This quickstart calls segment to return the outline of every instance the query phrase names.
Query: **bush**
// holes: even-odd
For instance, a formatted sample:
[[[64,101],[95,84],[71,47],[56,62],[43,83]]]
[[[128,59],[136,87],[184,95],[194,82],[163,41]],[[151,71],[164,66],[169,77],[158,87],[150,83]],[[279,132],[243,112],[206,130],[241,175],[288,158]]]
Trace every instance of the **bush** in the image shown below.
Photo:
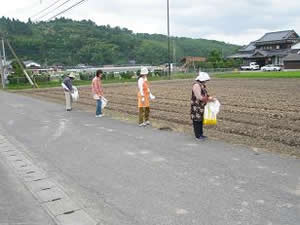
[[[130,79],[134,76],[134,72],[130,72],[129,71],[125,72],[121,72],[120,75],[122,79]]]
[[[155,69],[157,70],[153,70],[155,71],[153,72],[155,76],[161,76],[159,77],[163,76],[166,76],[167,74],[167,72],[161,69]]]
[[[95,74],[86,74],[88,73],[83,74],[85,73],[81,73],[79,74],[80,80],[87,81],[89,81],[93,79],[94,75]]]
[[[9,82],[9,84],[25,84],[30,82],[24,77],[20,77],[11,75],[10,74],[7,78]]]
[[[115,76],[113,72],[106,73],[106,76],[105,76],[107,80],[111,80],[115,79]]]
[[[50,81],[50,76],[49,74],[45,74],[43,75],[34,75],[33,77],[33,81],[37,83],[48,82]]]

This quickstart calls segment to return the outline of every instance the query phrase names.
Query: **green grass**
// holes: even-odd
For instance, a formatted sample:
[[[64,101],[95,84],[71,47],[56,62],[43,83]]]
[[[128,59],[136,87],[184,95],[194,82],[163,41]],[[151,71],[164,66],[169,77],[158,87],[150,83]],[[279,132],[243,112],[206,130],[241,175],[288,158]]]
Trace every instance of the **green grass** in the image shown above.
[[[239,73],[221,74],[216,74],[215,77],[220,78],[300,78],[300,71],[294,71],[286,72],[282,71],[280,72],[243,72]]]
[[[261,78],[300,78],[300,71],[291,71],[289,72],[241,72],[222,74],[218,74],[212,75],[216,78],[256,78],[254,79]],[[8,91],[9,90],[17,90],[30,89],[32,88],[30,84],[11,84],[7,86]],[[173,74],[171,78],[172,80],[177,79],[191,79],[196,77],[197,76],[193,73],[189,73],[185,74],[183,73],[179,73],[177,74]],[[61,82],[56,81],[52,81],[50,82],[44,82],[38,83],[39,88],[44,88],[59,87],[61,86]],[[113,79],[109,80],[102,80],[103,84],[120,83],[124,83],[135,82],[138,80],[134,79]],[[92,81],[74,81],[73,83],[75,86],[86,85],[90,85]],[[168,80],[168,76],[165,76],[161,77],[149,77],[150,82],[151,81]]]
[[[19,90],[30,89],[32,88],[30,84],[26,83],[28,84],[13,84],[7,85],[7,89],[10,90]],[[39,88],[44,88],[61,87],[61,82],[56,81],[53,81],[49,82],[42,82],[38,83]],[[121,83],[135,82],[138,80],[136,79],[112,79],[108,80],[102,80],[102,84]],[[196,76],[193,74],[175,74],[173,75],[172,75],[171,79],[188,79],[193,78]],[[73,85],[77,86],[84,85],[91,85],[91,81],[82,81],[75,80],[77,81],[73,81]],[[168,76],[164,76],[162,77],[149,77],[149,79],[150,81],[167,80],[169,79]]]

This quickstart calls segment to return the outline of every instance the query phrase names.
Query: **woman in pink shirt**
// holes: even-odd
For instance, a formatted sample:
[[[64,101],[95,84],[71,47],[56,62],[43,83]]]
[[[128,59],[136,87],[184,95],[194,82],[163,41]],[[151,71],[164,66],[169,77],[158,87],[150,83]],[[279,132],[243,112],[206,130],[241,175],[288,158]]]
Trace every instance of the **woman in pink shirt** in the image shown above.
[[[102,117],[102,99],[101,99],[103,95],[103,91],[101,81],[102,76],[103,72],[102,70],[97,70],[96,72],[96,76],[93,78],[92,83],[92,88],[93,98],[97,101],[96,108],[96,117]]]

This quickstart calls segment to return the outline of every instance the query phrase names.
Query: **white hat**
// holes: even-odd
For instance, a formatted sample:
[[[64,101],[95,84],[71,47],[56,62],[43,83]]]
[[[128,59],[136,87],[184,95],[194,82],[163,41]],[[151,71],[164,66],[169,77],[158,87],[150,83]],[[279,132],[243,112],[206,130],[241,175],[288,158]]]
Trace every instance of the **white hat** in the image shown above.
[[[210,75],[209,77],[208,73],[204,72],[199,72],[199,73],[195,80],[198,81],[202,82],[210,80]]]
[[[142,67],[141,70],[140,74],[143,75],[147,75],[149,72],[147,68],[146,67]]]
[[[74,72],[71,72],[68,77],[73,78],[75,78],[75,76]]]

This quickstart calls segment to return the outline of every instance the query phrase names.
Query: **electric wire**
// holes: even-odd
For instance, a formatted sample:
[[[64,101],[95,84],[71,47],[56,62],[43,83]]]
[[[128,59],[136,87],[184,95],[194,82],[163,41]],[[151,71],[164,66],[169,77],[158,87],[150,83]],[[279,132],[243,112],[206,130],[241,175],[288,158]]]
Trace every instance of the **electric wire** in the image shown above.
[[[51,13],[55,11],[69,2],[73,0],[67,0],[65,1],[61,4],[55,8],[51,10],[45,14],[37,18],[36,21],[43,19],[45,17]]]
[[[39,15],[49,9],[53,6],[57,4],[59,2],[63,0],[58,0],[56,1],[47,7],[37,13],[30,17],[31,19]]]
[[[49,21],[62,14],[66,12],[79,5],[80,4],[84,3],[84,2],[88,0],[82,0],[78,2],[68,8],[53,16],[46,21]]]

